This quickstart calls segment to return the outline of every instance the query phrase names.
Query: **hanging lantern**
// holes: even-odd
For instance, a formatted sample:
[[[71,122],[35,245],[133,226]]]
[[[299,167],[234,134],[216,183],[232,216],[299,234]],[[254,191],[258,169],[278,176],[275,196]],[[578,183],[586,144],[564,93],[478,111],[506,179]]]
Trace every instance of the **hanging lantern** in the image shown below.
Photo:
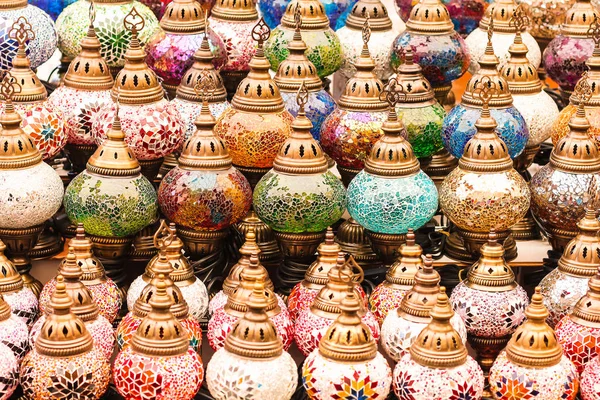
[[[0,343],[8,348],[15,360],[17,365],[21,362],[29,349],[29,333],[27,324],[20,318],[16,315],[12,313],[10,305],[4,299],[3,294],[0,294]],[[11,396],[5,394],[10,391],[12,384],[10,379],[6,379],[9,374],[0,379],[0,399],[6,399]],[[10,371],[11,357],[6,355],[6,351],[2,348],[0,359],[1,361],[5,356],[6,365],[2,365],[7,368],[5,370],[0,367],[0,371],[3,371],[6,375],[6,371]],[[16,375],[18,371],[14,371],[16,380]]]

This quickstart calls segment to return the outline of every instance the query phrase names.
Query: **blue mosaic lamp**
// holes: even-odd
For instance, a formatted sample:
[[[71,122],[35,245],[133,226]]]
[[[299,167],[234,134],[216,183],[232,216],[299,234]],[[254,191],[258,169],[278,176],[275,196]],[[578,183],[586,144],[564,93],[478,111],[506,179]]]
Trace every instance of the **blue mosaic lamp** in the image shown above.
[[[332,29],[337,30],[344,26],[349,13],[357,0],[321,0],[326,14],[330,22],[329,24]],[[276,28],[280,23],[283,16],[291,0],[260,0],[258,5],[260,11],[268,26],[272,29]]]

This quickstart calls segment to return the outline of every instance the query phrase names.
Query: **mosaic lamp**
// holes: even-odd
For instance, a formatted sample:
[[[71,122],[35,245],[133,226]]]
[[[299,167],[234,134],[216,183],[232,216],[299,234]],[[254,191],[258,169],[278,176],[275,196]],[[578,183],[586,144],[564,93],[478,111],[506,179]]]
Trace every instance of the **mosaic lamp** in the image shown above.
[[[232,330],[225,339],[224,347],[217,350],[207,365],[206,378],[208,389],[215,400],[226,400],[234,398],[288,399],[292,397],[297,385],[297,367],[290,354],[285,351],[281,338],[277,334],[276,328],[268,315],[269,300],[266,295],[268,291],[264,281],[256,281],[252,292],[246,302],[247,311],[234,325]]]
[[[343,180],[346,185],[362,170],[373,146],[383,134],[381,127],[386,119],[388,106],[385,100],[380,99],[380,94],[384,89],[384,85],[374,72],[376,64],[369,52],[370,28],[367,22],[363,28],[363,44],[361,53],[355,64],[356,72],[346,83],[344,90],[338,101],[338,106],[325,120],[322,125],[320,142],[324,150],[336,163]]]
[[[475,135],[467,142],[457,168],[448,175],[440,187],[440,208],[456,227],[456,233],[449,239],[446,250],[451,257],[463,260],[476,260],[479,255],[479,247],[488,241],[488,235],[491,230],[495,230],[499,243],[504,245],[507,259],[515,259],[517,250],[516,245],[510,236],[510,228],[523,218],[530,206],[530,193],[526,182],[514,168],[507,145],[496,133],[497,123],[492,115],[489,104],[498,99],[510,99],[510,95],[506,90],[505,80],[485,75],[476,82],[470,82],[474,86],[471,93],[479,97],[478,101],[482,109],[476,109]],[[505,89],[498,93],[499,86]]]
[[[337,254],[336,266],[329,270],[327,282],[314,299],[310,307],[300,311],[295,322],[295,341],[298,348],[305,357],[317,349],[321,340],[326,334],[329,328],[342,313],[341,304],[349,292],[355,293],[357,298],[362,299],[362,290],[356,290],[356,282],[360,283],[364,276],[359,266],[355,265],[349,266],[345,259],[344,252]],[[380,335],[380,331],[378,323],[374,316],[368,309],[362,300],[358,314],[373,338],[378,341]],[[360,272],[357,278],[354,270]]]
[[[65,7],[71,4],[77,0],[60,0],[56,1],[52,0],[30,0],[28,4],[38,7],[49,15],[54,22],[62,11]]]
[[[31,64],[31,68],[35,69],[47,61],[54,53],[56,49],[58,39],[54,24],[51,17],[47,13],[37,6],[29,4],[27,0],[2,0],[0,3],[0,19],[2,27],[0,30],[0,45],[3,49],[0,53],[0,70],[10,70],[12,66],[13,60],[18,52],[19,42],[15,37],[11,37],[10,32],[14,23],[21,17],[25,18],[29,22],[34,33],[26,45],[26,50]]]
[[[195,0],[174,0],[167,5],[165,14],[160,21],[161,30],[157,30],[147,43],[145,49],[147,54],[146,61],[148,65],[161,80],[161,84],[170,94],[174,94],[184,75],[194,62],[194,55],[201,45],[203,40],[207,38],[210,50],[213,57],[212,63],[218,70],[227,63],[227,51],[222,38],[208,26],[205,14],[200,3]]]
[[[589,37],[590,26],[600,14],[597,8],[588,0],[577,0],[566,13],[564,23],[560,25],[560,33],[552,39],[544,51],[543,58],[544,66],[548,76],[559,85],[563,98],[567,102],[577,83],[587,69],[586,62],[593,53],[594,47],[594,40]]]
[[[161,219],[161,224],[154,236],[154,246],[158,249],[164,246],[166,250],[166,257],[173,270],[169,273],[169,277],[180,290],[188,306],[189,315],[198,322],[206,315],[208,304],[208,294],[207,289],[203,282],[193,274],[194,272],[189,260],[182,252],[184,245],[180,238],[177,235],[176,229],[173,223],[167,225],[165,221]],[[137,277],[129,287],[127,294],[127,307],[129,311],[133,310],[136,302],[147,285],[155,278],[156,274],[154,266],[158,261],[160,255],[156,255],[147,265],[143,274]]]
[[[308,91],[304,83],[298,91],[297,99],[299,106],[298,115],[292,123],[292,134],[282,145],[273,163],[273,169],[263,176],[256,186],[253,195],[253,206],[259,218],[267,224],[274,231],[284,255],[284,261],[278,272],[281,279],[281,286],[286,294],[299,282],[304,278],[304,274],[314,259],[317,246],[324,238],[326,229],[339,220],[346,208],[346,193],[342,183],[328,168],[328,163],[319,144],[310,133],[312,124],[305,114],[305,108],[309,98]]]
[[[337,30],[344,26],[353,6],[358,0],[321,0],[322,5],[329,20],[329,25],[333,30]],[[259,0],[258,4],[261,14],[270,28],[275,29],[280,23],[282,18],[286,11],[291,0]]]
[[[584,371],[581,375],[580,384],[580,395],[582,400],[597,400],[599,397],[597,388],[600,371],[600,357],[597,356],[590,361],[585,367]]]
[[[72,247],[77,262],[83,273],[80,279],[89,291],[94,302],[98,306],[99,314],[105,317],[111,324],[116,318],[122,305],[122,294],[118,287],[112,279],[106,276],[106,272],[102,263],[93,253],[93,242],[86,236],[83,223],[78,223],[76,229],[76,236],[69,241],[69,247]],[[56,282],[55,277],[45,284],[39,297],[39,302],[40,312],[45,313],[49,312],[48,307],[51,296],[55,289]],[[61,273],[61,269],[68,260],[64,259],[59,267],[58,274],[65,275]]]
[[[99,314],[99,309],[93,299],[89,290],[81,281],[83,272],[74,253],[74,249],[70,246],[68,254],[60,268],[60,275],[64,278],[63,282],[67,294],[73,303],[71,307],[71,312],[84,323],[86,328],[92,337],[94,345],[106,359],[110,359],[114,349],[115,338],[112,325],[106,318]],[[49,315],[52,311],[51,300],[46,309],[46,314],[42,315],[31,328],[29,335],[30,345],[34,346]]]
[[[262,19],[251,31],[244,34],[252,37],[258,44],[256,53],[249,62],[250,71],[238,86],[232,101],[232,105],[220,116],[214,129],[216,136],[222,140],[228,149],[231,156],[233,165],[237,168],[246,176],[253,187],[271,168],[274,160],[281,146],[291,134],[291,124],[293,117],[286,109],[278,88],[269,73],[270,65],[264,54],[263,44],[271,33]]]
[[[20,363],[30,348],[28,339],[29,335],[28,326],[23,320],[13,313],[9,304],[4,299],[3,294],[0,294],[0,343],[8,348],[14,357],[17,363]],[[7,384],[6,380],[0,379],[0,399],[6,399],[11,396],[2,397],[11,385]],[[6,366],[2,366],[0,371],[5,371]],[[3,350],[3,356],[0,356],[2,360],[6,354]],[[6,356],[7,361],[10,357]],[[3,388],[2,384],[6,384]]]
[[[240,284],[228,297],[226,305],[222,308],[216,309],[209,321],[207,335],[210,346],[216,351],[225,345],[227,336],[232,331],[238,320],[248,312],[248,300],[252,294],[257,282],[265,286],[264,292],[269,304],[265,310],[274,327],[277,335],[281,341],[285,350],[291,346],[294,336],[294,326],[285,305],[273,291],[266,286],[268,277],[264,268],[260,265],[257,252],[253,251],[248,264],[240,273]]]
[[[22,117],[22,129],[32,139],[34,144],[40,152],[44,160],[49,160],[56,156],[66,144],[67,138],[64,126],[64,115],[48,101],[48,94],[44,85],[31,68],[31,64],[26,52],[26,42],[35,38],[33,27],[25,17],[19,17],[13,24],[8,35],[19,43],[18,50],[12,62],[11,74],[21,87],[20,92],[14,94],[12,100],[14,108]],[[7,105],[3,97],[4,102],[0,103],[0,111]]]
[[[406,242],[400,246],[399,251],[400,255],[396,261],[390,266],[386,273],[385,281],[380,284],[374,289],[369,297],[369,306],[371,311],[378,321],[381,326],[389,312],[392,312],[401,306],[402,300],[411,289],[415,283],[415,276],[417,272],[423,268],[422,249],[415,241],[415,235],[413,229],[409,227],[406,237]]]
[[[158,259],[153,262],[152,268],[154,276],[144,288],[135,302],[132,310],[128,312],[119,324],[116,330],[116,338],[120,351],[131,345],[134,336],[146,317],[152,312],[152,299],[156,296],[158,287],[161,281],[165,283],[171,306],[170,311],[183,328],[185,335],[189,340],[189,344],[195,351],[200,352],[202,337],[202,330],[197,320],[189,314],[189,310],[187,302],[178,286],[172,280],[171,275],[174,271],[173,264],[168,260],[167,240],[159,240],[159,246]],[[202,299],[204,305],[208,299]]]
[[[213,31],[219,35],[224,43],[227,51],[227,61],[220,71],[226,85],[227,93],[231,96],[235,93],[240,82],[244,79],[251,69],[250,63],[257,50],[254,28],[259,21],[259,17],[255,1],[222,0],[224,1],[217,1],[212,10],[208,20]]]
[[[346,292],[339,305],[340,313],[336,319],[328,328],[323,337],[319,342],[318,348],[308,355],[302,366],[302,382],[309,399],[322,400],[336,398],[354,398],[358,393],[368,399],[386,399],[391,390],[392,372],[387,361],[377,348],[377,341],[369,331],[369,326],[364,323],[359,314],[362,308],[362,302],[357,292]]]
[[[436,303],[437,296],[440,292],[440,276],[433,268],[433,260],[430,255],[426,255],[423,268],[418,270],[414,277],[414,285],[404,296],[400,305],[397,309],[389,311],[381,327],[381,344],[388,357],[398,362],[406,355],[420,333],[431,321],[430,313]],[[458,333],[463,343],[466,343],[467,335],[465,324],[459,315],[455,314],[450,318],[450,322]]]
[[[588,32],[595,44],[593,52],[591,57],[587,59],[586,64],[588,69],[587,74],[587,78],[588,82],[592,88],[592,96],[585,102],[584,107],[590,127],[588,133],[594,140],[597,146],[600,145],[600,23],[597,18],[590,25]],[[577,99],[575,95],[571,95],[571,100],[567,106],[561,110],[553,125],[551,134],[553,144],[556,146],[560,140],[568,134],[569,130],[569,122],[577,110]]]
[[[22,340],[23,333],[27,334],[27,327],[20,321],[24,331],[20,331],[15,325],[10,322],[6,323],[6,321],[10,321],[11,312],[9,307],[2,299],[0,294],[0,329],[6,330],[0,334],[3,336],[10,335],[15,335],[12,337],[5,337],[1,338],[0,349],[0,399],[4,400],[8,400],[17,388],[18,384],[19,362],[16,351],[22,352],[24,356],[28,346],[18,349],[15,347],[23,343],[16,340]],[[7,342],[7,339],[11,340],[15,342]]]
[[[100,399],[106,391],[110,380],[110,365],[108,360],[94,344],[93,338],[82,320],[70,311],[73,303],[67,292],[63,276],[58,276],[55,290],[50,303],[51,312],[47,317],[42,327],[34,347],[25,357],[20,367],[20,384],[24,392],[31,398],[84,398],[94,400]]]
[[[393,377],[393,386],[394,392],[399,400],[422,399],[481,399],[484,389],[484,377],[481,369],[477,363],[468,353],[461,336],[453,326],[451,321],[455,314],[452,309],[444,287],[439,287],[439,294],[432,299],[434,303],[430,313],[431,322],[421,330],[410,350],[403,355],[394,368]]]
[[[293,39],[295,33],[296,23],[295,13],[296,9],[300,10],[301,18],[300,31],[307,46],[306,55],[316,68],[318,77],[324,78],[334,73],[340,68],[342,61],[342,48],[338,36],[329,26],[330,21],[325,12],[324,6],[320,0],[292,0],[286,9],[279,26],[273,30],[272,34],[265,44],[265,54],[269,61],[273,70],[277,70],[280,63],[284,61],[289,54],[288,45]]]
[[[100,54],[101,44],[93,26],[95,19],[95,7],[90,2],[90,24],[86,35],[81,41],[81,51],[71,62],[62,82],[48,97],[48,102],[52,108],[62,112],[64,120],[64,131],[67,141],[65,149],[72,164],[74,173],[78,173],[84,170],[87,161],[97,147],[94,139],[91,133],[93,120],[101,109],[110,102],[110,91],[114,83],[107,64]]]
[[[313,125],[311,133],[318,142],[321,135],[321,127],[324,121],[335,109],[336,103],[332,96],[323,88],[323,83],[317,74],[317,70],[313,63],[304,55],[308,47],[302,38],[301,27],[301,18],[300,8],[297,7],[294,15],[296,24],[295,32],[293,38],[288,45],[289,54],[285,60],[279,64],[274,80],[279,88],[287,110],[295,117],[299,114],[299,106],[296,99],[297,93],[303,83],[309,92],[309,98],[305,108],[306,115]]]
[[[181,123],[179,113],[174,105],[164,98],[164,91],[156,74],[151,70],[146,62],[146,51],[142,49],[138,34],[143,30],[146,23],[143,16],[134,7],[125,18],[123,23],[131,33],[131,41],[124,56],[126,63],[116,77],[111,95],[114,102],[118,101],[120,105],[118,111],[126,141],[142,169],[142,173],[150,180],[154,180],[165,157],[178,149],[183,141],[185,127]],[[92,126],[92,134],[98,145],[106,138],[115,114],[116,106],[112,104],[102,108],[97,115]]]
[[[107,63],[114,77],[125,64],[125,55],[128,45],[132,39],[133,35],[130,29],[124,26],[123,21],[128,14],[135,8],[145,22],[144,26],[137,32],[140,45],[144,46],[156,31],[160,29],[157,18],[148,7],[136,0],[115,1],[111,0],[94,0],[95,16],[93,24],[101,46],[100,52],[103,58]],[[91,20],[87,18],[90,1],[85,0],[74,3],[66,7],[56,20],[56,29],[58,36],[58,47],[63,55],[74,59],[81,51],[81,40],[86,36]]]
[[[558,341],[554,331],[545,322],[549,314],[543,303],[543,297],[537,287],[530,304],[525,312],[527,319],[513,334],[505,350],[500,353],[491,368],[489,377],[490,391],[494,399],[503,399],[515,396],[519,398],[532,397],[542,399],[565,399],[574,400],[578,394],[579,378],[575,366],[563,352],[563,348]]]
[[[518,284],[511,268],[504,259],[504,247],[498,243],[496,233],[492,230],[489,235],[489,241],[481,247],[481,258],[468,269],[467,278],[461,282],[453,289],[450,300],[453,310],[464,320],[467,330],[467,339],[472,348],[476,351],[479,364],[483,370],[486,381],[489,374],[489,370],[498,354],[506,345],[510,339],[510,335],[525,321],[525,310],[529,302],[527,294],[523,288]],[[492,397],[486,387],[484,397]]]
[[[578,234],[577,222],[584,216],[586,204],[592,199],[596,198],[597,185],[591,197],[587,193],[592,181],[597,179],[600,169],[600,154],[594,139],[589,137],[590,124],[586,117],[584,106],[585,102],[591,97],[592,90],[585,73],[574,91],[579,103],[576,114],[571,118],[569,123],[570,131],[552,150],[549,163],[542,167],[532,178],[530,183],[531,197],[531,211],[540,228],[547,236],[554,250],[562,253],[567,243]]]
[[[318,255],[316,260],[311,264],[305,274],[304,280],[295,285],[287,299],[288,308],[292,321],[296,321],[300,313],[310,308],[321,289],[325,287],[328,281],[329,271],[337,266],[337,258],[341,248],[339,244],[335,242],[333,232],[331,228],[327,228],[325,239],[319,246],[317,250]],[[359,294],[363,304],[366,307],[367,296],[360,284],[361,278],[360,274],[356,275],[354,284],[355,290]]]
[[[386,82],[394,74],[390,64],[391,56],[391,49],[389,45],[397,36],[405,30],[405,26],[402,20],[394,26],[383,3],[379,0],[360,0],[351,9],[345,26],[341,27],[336,33],[340,39],[343,53],[343,62],[339,70],[340,74],[347,80],[354,76],[357,70],[354,65],[361,55],[361,49],[357,45],[362,38],[364,26],[367,20],[371,30],[370,47],[370,53],[376,64],[374,72],[378,79]]]
[[[114,382],[118,392],[127,399],[141,398],[191,400],[199,389],[202,383],[204,375],[204,368],[199,354],[191,347],[186,334],[186,329],[173,314],[173,298],[169,291],[166,275],[158,274],[155,289],[150,301],[150,310],[140,323],[131,340],[131,344],[117,355],[113,368]]]

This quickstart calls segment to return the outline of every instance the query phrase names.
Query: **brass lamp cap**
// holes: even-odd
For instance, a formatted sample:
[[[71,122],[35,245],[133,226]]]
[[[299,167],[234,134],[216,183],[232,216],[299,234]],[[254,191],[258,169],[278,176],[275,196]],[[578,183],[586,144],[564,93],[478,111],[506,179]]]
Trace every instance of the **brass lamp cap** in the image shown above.
[[[254,0],[221,0],[216,1],[211,11],[211,17],[212,17],[227,21],[234,21],[238,22],[245,21],[253,21],[258,20],[258,13],[255,2]]]
[[[238,86],[231,104],[234,109],[255,113],[271,113],[283,111],[285,107],[278,87],[269,74],[270,64],[266,58],[264,52],[264,42],[270,37],[270,29],[262,18],[252,30],[252,37],[258,44],[256,52],[249,64],[250,70],[246,78],[244,78]]]
[[[589,23],[594,21],[595,17],[600,17],[600,14],[590,0],[577,0],[571,7],[571,8],[567,10],[564,22],[560,28],[560,33],[564,36],[585,38],[588,37]]]
[[[591,57],[585,62],[589,69],[588,74],[588,79],[591,83],[592,89],[592,95],[589,100],[585,104],[585,106],[600,107],[600,21],[598,17],[596,17],[588,29],[588,35],[595,43],[594,49]]]
[[[201,5],[195,0],[174,0],[167,5],[167,6],[164,14],[160,21],[160,26],[165,32],[181,34],[196,34],[201,32],[206,28],[205,19],[205,14]]]
[[[187,352],[189,345],[189,340],[186,336],[185,330],[171,312],[172,300],[167,291],[167,285],[164,275],[160,274],[156,285],[156,291],[150,301],[151,310],[141,323],[131,340],[131,346],[133,351],[137,353],[153,357],[168,357],[181,355]]]
[[[94,256],[92,251],[93,243],[85,234],[83,223],[78,223],[76,229],[76,234],[74,238],[70,240],[69,245],[73,250],[77,263],[82,269],[81,281],[105,280],[106,278],[105,270],[100,260]],[[61,262],[66,264],[66,259]]]
[[[392,22],[388,14],[387,8],[385,6],[380,0],[359,0],[354,6],[348,16],[346,22],[346,26],[351,29],[357,30],[361,30],[367,18],[370,18],[370,26],[373,31],[387,31],[392,29]]]
[[[52,311],[47,317],[41,329],[35,344],[37,352],[48,357],[59,358],[71,357],[83,354],[91,350],[93,346],[93,340],[83,321],[76,316],[71,310],[73,303],[67,292],[64,280],[62,276],[58,275],[56,279],[56,288],[50,300],[49,307]]]
[[[479,24],[479,28],[486,31],[493,21],[495,31],[499,33],[517,33],[517,26],[511,23],[511,19],[518,7],[518,4],[513,0],[497,0],[487,7],[486,11]]]
[[[169,278],[174,282],[195,281],[194,272],[189,261],[182,252],[184,245],[182,241],[177,235],[176,228],[174,223],[167,224],[163,218],[155,234],[153,240],[154,247],[162,250],[173,270],[169,274]],[[156,254],[146,266],[144,274],[148,281],[156,277],[156,269],[155,265],[159,258]]]
[[[273,170],[292,175],[309,175],[323,173],[328,170],[328,163],[326,159],[319,143],[315,140],[310,132],[313,126],[311,122],[307,117],[304,109],[309,99],[309,95],[306,86],[302,83],[297,95],[297,102],[299,106],[299,110],[297,115],[291,125],[292,130],[291,134],[285,141],[279,150],[273,162]]]
[[[430,312],[431,321],[419,334],[415,341],[410,348],[411,358],[416,362],[421,365],[432,368],[453,368],[464,364],[468,358],[468,353],[458,333],[451,324],[450,321],[454,314],[449,302],[445,287],[440,287],[436,302]]]
[[[420,33],[435,35],[449,34],[454,32],[454,26],[448,11],[444,4],[439,0],[421,0],[412,8],[409,19],[406,23],[407,30]]]
[[[301,22],[301,17],[300,8],[296,8],[295,16],[296,18],[296,24],[293,38],[288,45],[289,55],[279,66],[274,81],[281,90],[288,92],[294,92],[298,91],[303,82],[309,92],[315,92],[321,90],[323,86],[322,82],[313,63],[309,60],[305,54],[308,47],[304,41],[300,30]]]
[[[384,89],[383,83],[373,72],[376,65],[369,52],[368,43],[370,39],[371,33],[369,22],[369,18],[367,18],[363,27],[362,33],[363,39],[363,46],[362,51],[355,64],[356,72],[348,81],[342,94],[338,102],[339,108],[356,111],[385,111],[388,106],[387,102],[379,98]]]
[[[404,89],[405,97],[397,106],[407,108],[411,108],[415,107],[415,103],[422,103],[429,104],[434,102],[435,95],[432,87],[429,81],[424,77],[421,66],[414,62],[414,56],[411,45],[404,48],[403,62],[396,71],[397,72],[394,78]]]
[[[437,295],[439,292],[440,275],[433,268],[433,258],[428,254],[425,259],[423,268],[417,271],[414,278],[415,282],[411,290],[404,297],[398,310],[399,317],[415,322],[426,323],[430,321],[430,312],[435,304]]]
[[[480,248],[481,255],[478,261],[470,267],[465,284],[469,287],[482,291],[497,292],[501,292],[511,290],[517,287],[514,274],[511,268],[506,262],[504,258],[505,251],[503,246],[498,241],[497,234],[492,230],[489,234],[489,240]]]
[[[345,363],[364,362],[374,359],[377,354],[377,342],[373,338],[369,327],[364,323],[359,315],[361,308],[361,303],[359,297],[354,291],[346,292],[346,294],[339,306],[341,312],[335,321],[330,325],[325,334],[319,343],[319,353],[325,358],[332,361]]]
[[[20,8],[24,8],[28,5],[28,1],[26,0],[0,0],[0,10],[4,11],[20,9]]]
[[[5,255],[6,246],[0,239],[0,293],[7,294],[19,291],[23,288],[24,284],[21,276],[17,270],[13,262]]]
[[[85,322],[94,320],[98,317],[99,311],[98,307],[92,298],[89,290],[81,281],[83,272],[77,261],[73,248],[69,246],[69,252],[63,263],[61,264],[59,273],[64,279],[65,288],[67,293],[73,302],[70,310],[79,318]]]
[[[512,336],[506,348],[507,358],[512,362],[520,366],[532,368],[540,368],[552,366],[559,363],[563,354],[562,346],[559,343],[553,330],[546,322],[549,313],[543,303],[543,296],[541,295],[540,288],[536,286],[535,293],[532,297],[531,302],[525,312],[527,318],[523,324],[518,328]]]
[[[305,274],[304,283],[323,286],[328,282],[328,274],[331,269],[337,265],[337,258],[341,248],[339,244],[335,242],[335,237],[332,230],[329,226],[326,231],[325,240],[317,247],[317,259],[310,265]]]
[[[131,31],[132,37],[129,46],[124,54],[125,64],[123,68],[118,74],[115,79],[115,83],[111,94],[114,102],[119,101],[124,104],[131,105],[139,105],[150,104],[159,101],[164,98],[164,91],[155,73],[149,67],[146,62],[146,52],[141,46],[138,36],[138,32],[144,28],[145,22],[143,18],[137,11],[134,6],[124,19],[124,25],[126,29]]]
[[[246,302],[247,311],[234,325],[231,332],[227,336],[225,341],[224,348],[231,353],[250,359],[268,359],[280,356],[283,352],[283,345],[281,339],[277,336],[277,332],[275,327],[269,318],[266,311],[269,301],[267,297],[268,291],[264,285],[264,281],[255,281],[253,284],[254,287]]]
[[[587,78],[587,72],[584,73],[575,88],[574,95],[578,100],[578,109],[569,122],[570,129],[566,136],[561,139],[553,149],[550,158],[550,162],[554,168],[564,172],[575,173],[586,173],[588,174],[600,172],[600,154],[594,140],[588,134],[590,125],[585,113],[584,104],[592,97],[592,89]]]
[[[11,316],[12,315],[11,308],[8,304],[4,299],[3,295],[0,292],[0,322],[8,320]]]
[[[281,25],[288,28],[295,28],[296,24],[294,14],[298,8],[300,12],[302,22],[300,28],[304,31],[328,29],[329,25],[329,19],[326,14],[324,7],[320,0],[292,0],[288,5],[284,14],[281,19]]]
[[[600,268],[598,268],[595,275],[590,279],[588,284],[589,288],[587,292],[576,304],[570,316],[571,320],[578,324],[591,328],[600,328]]]
[[[399,252],[400,252],[400,257],[391,265],[386,274],[386,282],[396,285],[412,287],[415,283],[415,276],[419,270],[423,269],[424,263],[422,257],[422,247],[416,243],[415,238],[414,230],[409,227],[406,237],[406,243],[401,245]]]
[[[95,14],[94,2],[90,2],[90,11],[89,15],[90,23],[87,34],[80,42],[81,51],[71,62],[63,79],[65,86],[75,89],[95,91],[111,90],[114,81],[107,64],[100,52],[101,44],[97,36],[93,25],[95,20]]]

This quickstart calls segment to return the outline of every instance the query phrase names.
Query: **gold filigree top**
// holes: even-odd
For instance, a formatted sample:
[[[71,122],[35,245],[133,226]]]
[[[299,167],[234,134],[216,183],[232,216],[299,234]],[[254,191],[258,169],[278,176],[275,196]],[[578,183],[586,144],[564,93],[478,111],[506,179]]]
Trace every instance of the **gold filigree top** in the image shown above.
[[[388,14],[387,8],[385,6],[380,0],[359,0],[353,7],[347,18],[346,25],[348,28],[356,30],[361,30],[364,25],[366,19],[370,18],[370,26],[373,31],[388,31],[392,29],[392,22]]]
[[[160,21],[161,28],[166,32],[180,34],[197,34],[202,32],[206,28],[205,19],[205,13],[199,2],[195,0],[174,0],[167,5],[164,14]]]
[[[435,304],[439,289],[440,275],[433,268],[433,258],[428,254],[425,259],[423,268],[417,271],[414,278],[415,282],[411,289],[403,298],[400,306],[397,310],[399,317],[403,318],[410,321],[420,323],[428,323],[430,320],[430,312]]]
[[[298,8],[301,15],[301,23],[300,27],[302,31],[318,30],[329,29],[329,21],[324,8],[320,0],[292,0],[288,5],[284,14],[281,19],[281,25],[288,28],[295,28],[296,24],[294,15]]]
[[[446,35],[454,32],[454,26],[447,9],[440,0],[423,0],[419,2],[412,8],[409,19],[406,23],[407,30],[413,32],[421,33],[431,35]]]
[[[585,38],[588,36],[588,32],[590,21],[593,22],[596,17],[600,17],[600,14],[590,0],[577,0],[567,12],[563,23],[560,27],[560,33],[564,36]]]
[[[176,228],[174,223],[167,224],[163,218],[153,238],[154,247],[162,251],[173,270],[169,274],[169,278],[174,282],[182,282],[187,281],[191,283],[195,282],[195,278],[192,266],[187,258],[182,252],[184,245],[180,238],[177,235]],[[158,260],[160,256],[156,255],[150,261],[147,265],[143,277],[144,281],[148,282],[156,276],[155,268],[155,264]]]
[[[89,285],[102,283],[107,280],[105,270],[101,262],[92,252],[93,244],[92,242],[85,234],[83,223],[78,223],[76,229],[76,235],[69,241],[69,246],[72,247],[78,264],[82,270],[81,280],[85,282]],[[61,262],[66,263],[66,259]]]
[[[511,267],[507,264],[504,258],[505,251],[503,245],[498,242],[498,237],[494,230],[489,233],[489,240],[480,248],[481,255],[478,261],[473,264],[469,269],[465,284],[469,287],[478,290],[488,292],[502,292],[512,290],[517,287],[514,274]]]
[[[402,58],[402,63],[396,70],[395,80],[405,89],[405,98],[396,105],[397,108],[413,108],[417,106],[423,106],[429,105],[435,103],[435,95],[432,87],[430,83],[424,76],[420,65],[414,62],[414,56],[411,45],[404,48],[404,54]]]
[[[326,232],[325,239],[317,248],[317,259],[310,265],[305,274],[304,280],[303,282],[304,286],[314,289],[320,289],[327,283],[329,271],[337,265],[337,258],[341,248],[339,244],[335,242],[335,237],[332,229],[328,227]]]
[[[497,0],[487,7],[486,11],[479,24],[479,29],[487,30],[492,21],[495,26],[494,28],[495,32],[500,33],[513,34],[517,32],[518,28],[516,24],[511,22],[518,5],[515,0]]]
[[[532,368],[540,368],[552,366],[558,364],[562,358],[563,352],[562,347],[558,341],[553,330],[546,322],[549,313],[543,303],[543,296],[541,295],[540,288],[536,287],[534,295],[532,296],[530,305],[526,309],[525,314],[527,318],[523,324],[514,332],[506,348],[506,354],[508,359],[515,364],[525,367]]]
[[[401,256],[391,265],[386,274],[386,284],[399,289],[409,290],[415,283],[415,276],[417,272],[423,268],[424,264],[422,257],[422,247],[416,243],[416,239],[413,228],[409,228],[406,237],[406,243],[402,244],[399,250]]]
[[[571,321],[583,326],[596,329],[600,328],[600,268],[597,268],[594,276],[590,279],[588,284],[589,288],[587,292],[576,304],[570,316]]]
[[[6,295],[22,290],[24,285],[23,281],[13,262],[5,255],[6,246],[0,239],[0,293]]]
[[[258,21],[259,14],[256,8],[256,2],[253,0],[221,0],[216,1],[211,11],[211,18],[216,18],[221,20],[238,22],[247,21]]]

